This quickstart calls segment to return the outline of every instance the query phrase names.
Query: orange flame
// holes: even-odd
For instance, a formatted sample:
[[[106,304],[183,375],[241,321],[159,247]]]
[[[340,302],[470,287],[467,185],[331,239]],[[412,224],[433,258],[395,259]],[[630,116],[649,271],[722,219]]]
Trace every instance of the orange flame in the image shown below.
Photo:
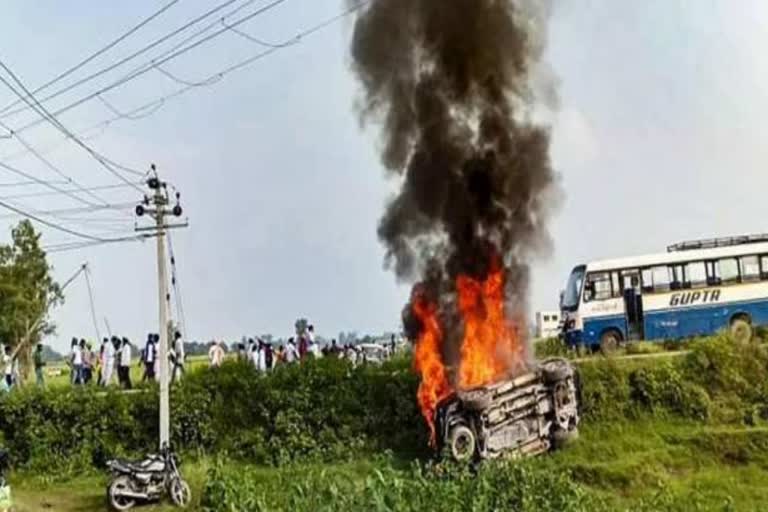
[[[439,324],[436,305],[428,300],[423,294],[416,292],[412,305],[414,313],[421,323],[422,330],[415,348],[414,359],[415,370],[422,376],[417,396],[421,411],[428,425],[430,432],[430,444],[435,445],[435,435],[434,416],[437,404],[452,392],[448,379],[446,369],[442,360],[440,348],[442,341],[442,331]]]
[[[437,305],[431,302],[422,294],[417,292],[412,303],[413,312],[421,322],[422,330],[417,341],[414,357],[416,370],[422,376],[417,399],[430,431],[430,442],[434,447],[435,439],[434,415],[438,403],[453,393],[457,389],[470,389],[493,383],[523,370],[525,366],[524,344],[513,324],[508,318],[505,310],[504,291],[505,282],[503,269],[495,259],[487,276],[483,280],[460,274],[456,280],[458,300],[458,311],[462,318],[464,330],[459,353],[458,371],[451,383],[442,355],[443,332],[439,322]]]

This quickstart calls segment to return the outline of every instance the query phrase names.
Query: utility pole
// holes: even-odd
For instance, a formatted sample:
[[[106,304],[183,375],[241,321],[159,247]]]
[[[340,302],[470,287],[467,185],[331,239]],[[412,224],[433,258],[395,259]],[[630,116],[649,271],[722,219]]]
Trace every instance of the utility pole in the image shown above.
[[[149,215],[155,220],[155,226],[137,227],[135,231],[153,231],[157,239],[158,300],[159,310],[159,333],[160,341],[158,349],[159,367],[159,386],[160,390],[159,405],[159,444],[161,449],[169,445],[170,437],[170,414],[169,391],[170,378],[168,353],[169,341],[169,332],[168,301],[169,297],[167,263],[165,246],[166,230],[175,228],[186,227],[188,223],[166,224],[166,217],[171,216],[178,217],[182,216],[182,209],[179,203],[180,195],[176,193],[176,204],[171,208],[166,182],[159,180],[155,164],[151,165],[151,174],[146,183],[150,191],[150,195],[144,197],[144,201],[135,208],[137,216]]]

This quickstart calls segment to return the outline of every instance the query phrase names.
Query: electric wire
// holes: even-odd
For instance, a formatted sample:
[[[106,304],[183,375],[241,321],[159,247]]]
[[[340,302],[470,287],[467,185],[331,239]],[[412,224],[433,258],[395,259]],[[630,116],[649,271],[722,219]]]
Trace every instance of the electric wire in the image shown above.
[[[46,197],[60,195],[65,192],[51,191],[40,191],[38,192],[32,192],[15,194],[2,196],[3,199],[18,199],[40,197]],[[89,187],[84,190],[91,191],[101,191],[122,189],[136,185],[141,185],[141,182],[132,182],[130,185],[121,183],[117,184],[104,185]],[[35,182],[28,181],[17,184],[0,184],[0,187],[7,187],[29,185],[35,184]],[[49,181],[46,183],[54,183],[66,185],[69,183],[65,182],[53,182]],[[71,192],[74,190],[69,190],[67,191]]]
[[[190,44],[160,59],[151,61],[149,65],[103,87],[73,102],[54,111],[52,115],[57,116],[81,105],[93,99],[99,95],[114,89],[145,74],[153,69],[181,56],[207,42],[230,30],[227,27],[217,30],[201,39]],[[272,2],[245,16],[232,23],[231,26],[238,26],[270,10],[287,1],[288,0],[273,0]],[[42,123],[46,119],[37,119],[18,128],[14,131],[17,133],[25,131]],[[54,97],[53,95],[39,100],[41,102],[45,102]]]
[[[89,75],[57,91],[42,98],[41,102],[45,103],[52,99],[56,98],[69,91],[115,69],[158,46],[202,21],[210,16],[236,2],[238,0],[227,0],[193,19],[171,32],[166,34],[116,62]],[[20,107],[20,108],[6,112],[2,116],[3,118],[15,115],[29,109],[26,107]]]
[[[105,245],[119,243],[123,243],[143,241],[158,236],[155,234],[141,234],[112,239],[101,242],[96,241],[86,242],[68,242],[46,246],[42,249],[47,253],[54,253],[67,252]]]
[[[20,94],[4,77],[0,76],[0,82],[4,83],[12,92],[21,98],[44,119],[87,152],[109,172],[120,180],[143,193],[142,190],[131,182],[114,168],[119,167],[124,170],[140,176],[144,176],[141,172],[116,164],[111,160],[97,152],[65,127],[61,122],[42,105],[26,87],[19,77],[0,59],[0,67],[5,71],[30,99]]]
[[[197,82],[199,84],[208,82],[211,86],[221,80],[212,80],[217,77],[223,78],[229,74],[240,70],[277,51],[294,45],[293,41],[299,42],[309,36],[352,14],[368,4],[371,0],[366,0],[355,5],[337,15],[310,27],[279,44],[274,44],[274,48],[270,48],[220,70]],[[99,94],[96,95],[114,116],[94,124],[84,129],[81,135],[96,130],[106,130],[111,124],[123,120],[133,121],[146,118],[157,112],[171,100],[185,94],[191,90],[196,89],[200,85],[186,85],[173,92],[147,102],[127,111],[122,111],[118,109]],[[13,157],[21,156],[16,153]]]
[[[34,89],[31,94],[36,94],[46,89],[84,67],[95,59],[107,52],[125,40],[168,10],[181,0],[171,0],[149,16],[145,18],[137,24],[97,51],[61,73],[44,84]],[[21,99],[17,99],[5,107],[0,110],[0,115],[23,101]]]

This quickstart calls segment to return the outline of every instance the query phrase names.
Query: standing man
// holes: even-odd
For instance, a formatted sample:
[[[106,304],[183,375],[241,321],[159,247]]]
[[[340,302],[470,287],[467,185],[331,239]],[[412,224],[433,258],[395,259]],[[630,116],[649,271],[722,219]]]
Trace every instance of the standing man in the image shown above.
[[[298,357],[296,346],[293,338],[289,338],[289,339],[286,345],[285,352],[285,362],[290,364],[296,361]]]
[[[131,389],[132,385],[130,375],[130,368],[132,356],[130,341],[126,338],[123,338],[119,356],[119,362],[118,375],[125,389]]]
[[[71,344],[70,360],[72,372],[72,376],[71,380],[73,385],[81,385],[83,382],[83,356],[81,348],[80,350],[80,345],[77,339],[73,337]]]
[[[222,365],[224,357],[224,351],[222,347],[223,341],[219,342],[213,341],[209,350],[209,360],[211,368],[218,368]]]
[[[92,359],[91,361],[92,354],[90,345],[86,341],[85,339],[81,339],[80,344],[80,349],[82,361],[82,365],[81,378],[82,384],[89,384],[91,380],[92,376]]]
[[[107,337],[103,339],[101,351],[102,360],[101,363],[101,379],[100,384],[105,387],[111,384],[112,376],[113,372],[114,372],[116,347],[115,338],[110,341]]]
[[[36,384],[40,387],[44,387],[44,367],[47,365],[43,357],[43,345],[39,342],[34,353],[34,364],[36,379]]]
[[[143,353],[144,372],[142,381],[155,380],[156,346],[153,334],[148,334],[147,341]]]
[[[184,348],[183,339],[180,331],[175,331],[173,347],[172,373],[172,377],[171,381],[174,382],[181,379],[181,376],[185,373],[184,362]]]

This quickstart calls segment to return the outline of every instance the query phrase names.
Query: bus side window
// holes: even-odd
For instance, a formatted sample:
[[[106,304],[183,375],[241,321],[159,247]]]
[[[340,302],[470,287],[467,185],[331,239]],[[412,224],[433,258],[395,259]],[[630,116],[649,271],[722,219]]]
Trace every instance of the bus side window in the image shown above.
[[[670,281],[671,283],[670,274],[670,268],[666,266],[658,266],[652,268],[653,280],[653,288],[654,292],[666,292],[670,290]]]
[[[741,257],[740,262],[741,278],[742,282],[754,282],[760,280],[761,276],[760,269],[760,263],[757,255],[752,256],[745,256]]]
[[[761,255],[760,257],[761,273],[761,279],[766,280],[768,280],[768,255]]]
[[[733,284],[739,282],[739,267],[736,258],[722,258],[717,263],[719,277],[722,284]]]
[[[611,271],[612,293],[612,297],[617,298],[622,296],[623,291],[620,285],[620,280],[619,273],[616,271],[612,272]]]
[[[584,298],[585,302],[596,300],[601,300],[610,299],[612,294],[611,287],[611,280],[609,272],[597,272],[588,274],[585,286]]]
[[[700,262],[691,262],[686,265],[684,288],[699,288],[707,286],[707,271],[704,262],[698,261]]]
[[[651,269],[645,268],[647,269],[642,269],[641,274],[642,289],[643,293],[653,293],[654,289],[653,280],[653,275]]]

